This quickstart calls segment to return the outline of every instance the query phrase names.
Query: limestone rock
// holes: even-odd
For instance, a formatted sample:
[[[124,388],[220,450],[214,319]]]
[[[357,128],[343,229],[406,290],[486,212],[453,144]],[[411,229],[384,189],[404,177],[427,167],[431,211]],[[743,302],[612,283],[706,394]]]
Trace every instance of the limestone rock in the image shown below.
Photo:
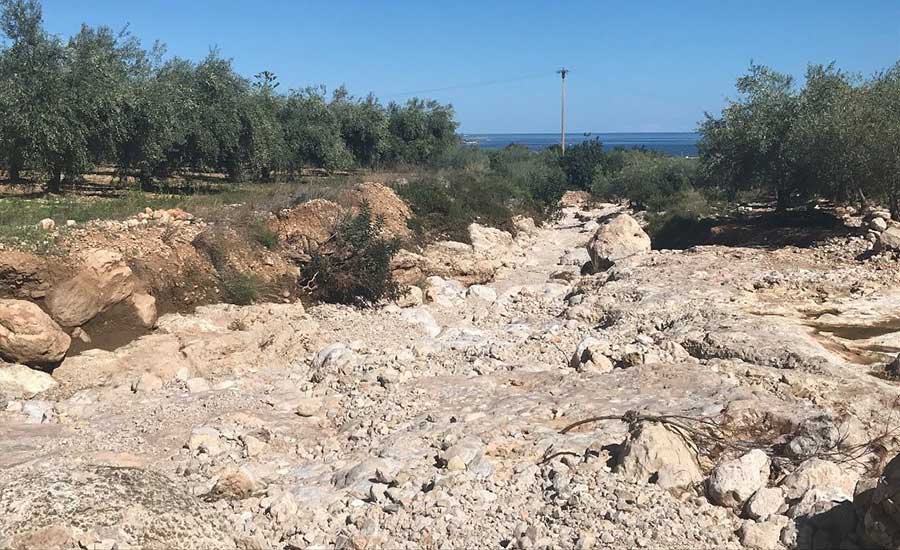
[[[396,304],[401,308],[414,307],[422,304],[424,300],[424,295],[422,289],[417,286],[411,285],[406,288],[406,292],[401,297],[396,300]]]
[[[876,217],[870,220],[868,225],[869,229],[873,230],[877,232],[882,232],[886,230],[888,226],[886,221],[880,217]]]
[[[707,491],[711,501],[715,504],[738,509],[755,493],[766,485],[770,472],[770,459],[764,452],[758,449],[754,449],[737,459],[721,463],[714,469],[707,482]]]
[[[580,341],[573,355],[570,360],[569,366],[579,371],[592,372],[600,374],[609,372],[613,370],[613,365],[611,361],[607,356],[609,352],[609,345],[596,338],[588,336]]]
[[[651,251],[651,240],[634,218],[627,214],[620,213],[603,220],[600,226],[587,245],[587,249],[596,272],[603,271],[609,268],[616,262],[630,256]]]
[[[858,476],[834,463],[818,458],[812,458],[805,461],[793,472],[784,478],[780,484],[787,498],[792,500],[801,498],[808,490],[814,487],[831,487],[840,489],[844,494],[849,496],[853,494]]]
[[[312,363],[312,369],[311,380],[314,382],[321,382],[331,375],[338,374],[345,374],[356,365],[358,358],[356,354],[347,345],[340,343],[335,343],[321,349],[315,356]]]
[[[135,292],[128,298],[128,303],[141,323],[146,328],[152,328],[156,325],[157,319],[156,299],[152,296],[145,293]]]
[[[473,285],[468,288],[466,293],[467,297],[473,298],[487,302],[494,302],[497,297],[496,291],[491,287],[483,285]]]
[[[782,516],[777,516],[771,520],[760,523],[750,522],[745,523],[742,528],[740,534],[741,544],[748,548],[759,550],[773,550],[780,547],[779,543],[781,532],[787,524],[788,520]]]
[[[773,515],[778,513],[785,503],[784,492],[780,487],[762,487],[748,500],[746,507],[747,516],[755,520],[764,520]]]
[[[30,365],[43,365],[58,362],[64,357],[71,343],[70,337],[45,313],[36,305],[27,301],[8,299],[0,299],[0,357],[15,362]]]
[[[120,253],[102,249],[92,249],[83,254],[84,262],[82,270],[74,277],[53,288],[47,296],[46,303],[52,317],[62,326],[73,327],[82,325],[107,308],[124,300],[134,292],[136,281],[131,269],[126,265]]]
[[[468,228],[471,243],[474,250],[477,253],[495,256],[501,256],[515,245],[512,235],[508,232],[474,223]]]
[[[863,532],[865,539],[872,547],[896,549],[900,547],[900,455],[897,455],[886,465],[876,486],[855,498],[860,513],[863,519]]]
[[[94,530],[116,536],[107,548],[172,548],[195,549],[236,547],[231,537],[232,526],[226,518],[212,512],[184,490],[181,482],[175,483],[158,473],[131,467],[88,466],[80,470],[48,468],[22,473],[0,491],[0,510],[5,510],[0,525],[0,541],[12,534],[25,537],[52,526]]]
[[[876,244],[876,249],[881,250],[900,250],[900,227],[892,226],[884,230],[878,237]]]
[[[701,481],[703,477],[695,453],[683,436],[660,423],[652,422],[640,422],[630,428],[615,471],[630,481],[639,482],[646,482],[657,476],[661,469],[670,468],[669,473],[675,474],[682,487]]]
[[[41,371],[35,370],[20,364],[12,364],[8,365],[0,364],[0,393],[6,393],[14,395],[31,395],[43,392],[57,385],[57,383],[50,374]]]
[[[464,300],[466,290],[464,286],[457,281],[450,279],[445,279],[439,276],[431,276],[426,279],[425,298],[426,302],[434,303],[440,306],[449,307],[455,306],[461,304]]]
[[[45,231],[52,231],[56,228],[56,224],[54,220],[50,218],[43,218],[38,224],[39,228]]]

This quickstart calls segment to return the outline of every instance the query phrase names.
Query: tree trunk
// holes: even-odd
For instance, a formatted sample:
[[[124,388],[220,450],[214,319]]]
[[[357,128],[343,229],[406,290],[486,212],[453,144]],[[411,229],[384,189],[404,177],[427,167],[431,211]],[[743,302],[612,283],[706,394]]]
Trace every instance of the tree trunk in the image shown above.
[[[61,170],[55,169],[47,185],[47,191],[52,194],[61,194],[62,174]]]

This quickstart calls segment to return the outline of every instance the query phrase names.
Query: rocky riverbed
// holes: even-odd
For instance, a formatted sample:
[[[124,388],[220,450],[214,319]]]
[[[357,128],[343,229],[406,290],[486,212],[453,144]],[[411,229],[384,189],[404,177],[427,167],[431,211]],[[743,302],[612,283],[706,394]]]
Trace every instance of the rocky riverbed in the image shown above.
[[[616,205],[568,206],[560,219],[540,229],[523,222],[517,236],[481,229],[466,250],[447,244],[428,262],[406,257],[404,267],[421,287],[396,304],[365,310],[329,305],[274,304],[201,306],[194,314],[163,314],[151,333],[113,351],[94,349],[66,359],[50,375],[21,365],[0,367],[0,548],[521,548],[855,548],[900,545],[900,516],[895,505],[900,389],[888,365],[900,349],[900,270],[890,255],[870,255],[865,231],[852,229],[802,248],[791,246],[699,246],[684,250],[652,250],[639,224]]]

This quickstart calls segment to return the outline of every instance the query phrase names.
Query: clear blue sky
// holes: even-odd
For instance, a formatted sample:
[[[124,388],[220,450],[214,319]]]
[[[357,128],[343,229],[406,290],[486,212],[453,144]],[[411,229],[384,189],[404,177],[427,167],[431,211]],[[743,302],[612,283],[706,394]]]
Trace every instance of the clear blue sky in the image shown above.
[[[560,2],[522,0],[502,2],[357,1],[227,0],[92,0],[43,0],[47,30],[67,37],[83,23],[121,28],[126,24],[148,47],[156,38],[167,44],[169,54],[200,60],[213,45],[233,59],[236,70],[248,77],[265,68],[276,73],[285,88],[322,83],[330,90],[343,83],[357,96],[373,91],[382,99],[406,99],[401,93],[542,74],[538,78],[422,94],[455,105],[462,132],[554,132],[559,126],[559,78],[553,73],[559,66],[569,66],[567,122],[570,131],[691,131],[706,111],[717,111],[733,92],[734,81],[752,60],[801,76],[807,63],[836,61],[843,69],[869,74],[900,60],[900,1],[796,0],[765,1],[741,0],[606,2],[595,0]]]

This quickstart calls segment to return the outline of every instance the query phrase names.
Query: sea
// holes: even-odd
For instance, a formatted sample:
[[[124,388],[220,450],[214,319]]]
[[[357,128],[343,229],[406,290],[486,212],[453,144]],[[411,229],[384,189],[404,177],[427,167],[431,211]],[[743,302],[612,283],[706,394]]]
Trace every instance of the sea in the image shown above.
[[[571,145],[590,140],[599,139],[608,151],[619,147],[628,149],[641,147],[665,152],[677,156],[697,156],[697,145],[699,134],[691,132],[676,132],[600,133],[588,132],[584,133],[566,133],[566,144]],[[463,138],[466,143],[486,149],[500,149],[512,144],[523,145],[534,151],[560,143],[560,133],[536,133],[502,134],[485,133],[487,134],[463,134]]]

